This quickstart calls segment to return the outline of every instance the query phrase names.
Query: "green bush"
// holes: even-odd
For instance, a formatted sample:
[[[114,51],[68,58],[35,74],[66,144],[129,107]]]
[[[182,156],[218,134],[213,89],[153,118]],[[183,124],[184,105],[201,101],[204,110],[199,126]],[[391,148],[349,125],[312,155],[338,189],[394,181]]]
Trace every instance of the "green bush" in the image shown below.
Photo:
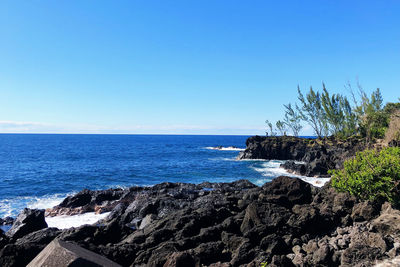
[[[355,157],[344,162],[344,168],[341,170],[331,170],[330,173],[332,176],[332,186],[342,192],[348,192],[353,195],[365,200],[370,200],[374,201],[378,199],[385,199],[396,205],[399,204],[400,197],[399,193],[400,173],[400,147],[391,147],[383,149],[379,152],[375,150],[368,150],[358,153]]]

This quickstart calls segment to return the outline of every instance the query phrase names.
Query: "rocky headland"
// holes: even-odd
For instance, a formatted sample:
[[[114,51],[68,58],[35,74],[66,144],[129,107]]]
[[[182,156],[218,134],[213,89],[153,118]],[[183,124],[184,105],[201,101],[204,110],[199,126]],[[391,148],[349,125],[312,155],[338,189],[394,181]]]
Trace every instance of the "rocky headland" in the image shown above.
[[[321,139],[312,139],[289,136],[269,137],[256,136],[248,138],[246,142],[246,149],[239,154],[238,159],[243,160],[243,159],[288,160],[280,166],[291,172],[301,175],[308,176],[329,177],[328,170],[333,169],[339,169],[343,167],[343,162],[347,159],[355,155],[356,152],[364,150],[367,146],[364,138],[353,137],[342,140],[334,137],[330,137]]]

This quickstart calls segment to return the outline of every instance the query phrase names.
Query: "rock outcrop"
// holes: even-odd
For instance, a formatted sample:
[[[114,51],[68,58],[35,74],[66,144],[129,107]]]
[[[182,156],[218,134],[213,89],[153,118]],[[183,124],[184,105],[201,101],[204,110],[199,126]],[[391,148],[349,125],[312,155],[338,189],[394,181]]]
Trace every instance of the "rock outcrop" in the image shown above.
[[[297,174],[308,176],[328,176],[328,170],[342,168],[344,160],[355,155],[356,151],[362,151],[365,147],[365,143],[363,139],[359,139],[355,137],[346,139],[346,142],[332,137],[323,139],[311,139],[287,136],[273,137],[267,137],[255,136],[249,138],[246,142],[246,149],[239,153],[238,159],[265,159],[288,160],[282,167]]]
[[[14,239],[17,239],[28,234],[33,232],[48,227],[44,217],[44,210],[32,209],[25,208],[18,216],[12,225],[11,229],[7,232],[7,236]]]

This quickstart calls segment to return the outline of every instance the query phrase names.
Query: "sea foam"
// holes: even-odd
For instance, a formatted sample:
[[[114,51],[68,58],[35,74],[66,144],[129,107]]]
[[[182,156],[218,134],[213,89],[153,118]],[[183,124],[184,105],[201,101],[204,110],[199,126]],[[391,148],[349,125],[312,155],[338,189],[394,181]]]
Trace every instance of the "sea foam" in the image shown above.
[[[55,227],[61,229],[65,229],[73,227],[78,227],[82,225],[89,224],[93,224],[97,222],[102,219],[106,218],[110,213],[111,212],[108,212],[100,214],[96,214],[93,212],[82,213],[84,214],[73,215],[71,216],[65,215],[50,217],[46,217],[45,219],[48,225],[48,227]]]
[[[260,173],[264,178],[257,179],[254,183],[260,186],[266,182],[270,182],[274,178],[280,176],[286,176],[295,177],[300,179],[317,187],[321,187],[331,179],[327,178],[311,177],[303,176],[291,173],[283,168],[279,166],[286,161],[280,160],[272,160],[268,161],[262,160],[259,165],[250,167],[254,170]]]
[[[54,194],[52,195],[46,195],[42,197],[29,196],[23,197],[8,198],[6,199],[0,200],[0,218],[9,216],[16,217],[20,211],[27,207],[33,209],[42,209],[51,208],[59,204],[68,194]]]
[[[229,151],[242,151],[246,149],[242,148],[239,148],[230,146],[228,147],[224,147],[219,146],[215,147],[205,147],[205,149],[214,150]]]

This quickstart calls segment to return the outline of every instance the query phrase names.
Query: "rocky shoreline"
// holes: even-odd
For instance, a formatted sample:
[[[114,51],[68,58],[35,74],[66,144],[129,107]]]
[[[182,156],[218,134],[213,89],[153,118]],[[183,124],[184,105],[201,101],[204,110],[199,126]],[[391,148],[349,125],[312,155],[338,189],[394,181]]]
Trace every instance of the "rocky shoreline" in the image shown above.
[[[270,266],[370,266],[385,260],[399,261],[400,249],[400,211],[392,208],[389,203],[373,203],[359,200],[347,193],[338,193],[328,183],[319,189],[297,178],[281,176],[259,187],[245,180],[228,183],[206,183],[198,184],[176,183],[164,183],[149,187],[132,187],[125,189],[112,189],[96,191],[84,190],[63,200],[59,205],[46,211],[25,209],[15,221],[9,218],[1,220],[0,224],[13,224],[9,232],[0,231],[0,266],[27,266],[47,245],[58,246],[61,250],[70,245],[90,251],[123,266],[211,266],[215,267],[238,266],[256,267],[266,263]],[[343,160],[364,147],[362,140],[353,139],[343,142],[327,139],[322,143],[318,140],[289,137],[253,137],[248,139],[246,149],[238,155],[240,159],[290,159],[283,167],[304,175],[326,175],[328,168],[341,166]],[[109,214],[106,218],[94,224],[61,230],[47,226],[45,216],[52,216],[86,214],[90,212]],[[382,266],[391,266],[384,262]]]
[[[85,190],[64,200],[59,206],[47,211],[48,215],[75,214],[91,211],[111,212],[106,219],[96,224],[63,230],[43,226],[45,210],[26,210],[18,218],[9,232],[0,234],[0,266],[25,266],[48,244],[54,239],[71,242],[105,257],[123,266],[259,266],[265,261],[271,266],[371,266],[378,261],[395,257],[400,254],[400,211],[391,208],[388,203],[374,204],[359,201],[346,193],[338,193],[328,184],[321,188],[314,187],[300,179],[281,176],[259,188],[245,180],[229,183],[205,183],[201,184],[165,183],[149,187],[132,187],[128,189],[113,189],[98,191]]]

